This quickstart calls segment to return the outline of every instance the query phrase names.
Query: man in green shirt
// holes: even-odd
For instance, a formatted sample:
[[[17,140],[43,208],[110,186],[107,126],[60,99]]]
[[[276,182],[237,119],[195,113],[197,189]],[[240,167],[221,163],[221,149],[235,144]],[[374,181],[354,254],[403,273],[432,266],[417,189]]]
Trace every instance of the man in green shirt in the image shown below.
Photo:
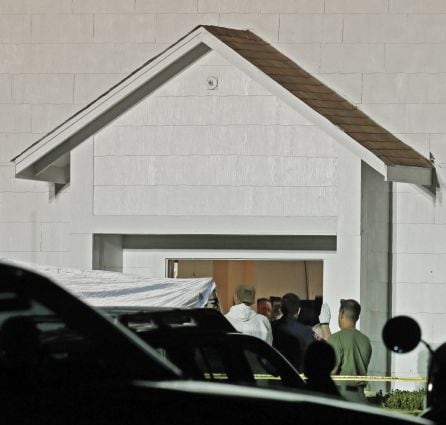
[[[357,331],[356,326],[361,310],[360,304],[353,299],[341,300],[338,318],[339,326],[341,330],[333,334],[329,337],[328,341],[335,350],[337,360],[336,375],[346,375],[350,376],[355,375],[363,376],[367,374],[367,370],[371,359],[372,349],[369,338],[358,330]],[[342,396],[350,401],[365,401],[364,390],[365,382],[351,381],[339,381],[340,386],[339,389]]]

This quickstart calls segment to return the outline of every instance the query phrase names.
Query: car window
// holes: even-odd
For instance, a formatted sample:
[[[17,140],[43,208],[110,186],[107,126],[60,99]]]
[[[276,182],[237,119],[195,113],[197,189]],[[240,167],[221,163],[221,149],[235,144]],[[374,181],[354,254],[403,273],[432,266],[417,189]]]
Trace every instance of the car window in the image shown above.
[[[262,387],[273,387],[282,386],[282,378],[279,371],[275,365],[267,358],[262,354],[249,349],[244,349],[243,352],[246,359],[248,363],[252,373],[255,377],[256,385]]]
[[[183,371],[187,377],[201,380],[224,381],[228,380],[227,365],[223,354],[213,346],[204,344],[178,344],[172,341],[161,343],[154,343],[153,341],[150,342],[162,357],[172,362]]]
[[[228,380],[227,368],[224,361],[221,353],[215,348],[211,346],[202,346],[197,350],[196,357],[197,365],[202,371],[204,375],[205,379],[215,381],[224,381]]]
[[[113,375],[113,369],[108,361],[108,356],[104,353],[87,337],[66,325],[65,321],[43,304],[33,299],[26,299],[12,292],[0,292],[0,372],[6,381],[10,377],[14,380],[21,380],[34,381],[47,384],[63,379],[88,379],[92,377],[109,377]]]

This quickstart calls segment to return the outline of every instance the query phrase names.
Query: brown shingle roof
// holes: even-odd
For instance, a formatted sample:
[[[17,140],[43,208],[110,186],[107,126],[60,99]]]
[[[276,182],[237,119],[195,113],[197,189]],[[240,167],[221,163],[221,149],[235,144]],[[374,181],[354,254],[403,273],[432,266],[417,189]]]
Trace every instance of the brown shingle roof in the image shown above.
[[[204,26],[204,28],[240,55],[258,68],[310,107],[322,115],[379,158],[388,166],[399,165],[432,168],[431,162],[376,123],[356,107],[303,69],[279,51],[250,31],[231,29],[213,26]]]

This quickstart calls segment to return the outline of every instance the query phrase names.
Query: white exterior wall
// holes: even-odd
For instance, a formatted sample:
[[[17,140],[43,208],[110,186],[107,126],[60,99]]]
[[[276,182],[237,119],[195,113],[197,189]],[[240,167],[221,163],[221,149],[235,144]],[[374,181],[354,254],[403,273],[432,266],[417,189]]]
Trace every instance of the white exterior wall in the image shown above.
[[[393,260],[394,265],[393,288],[393,310],[400,314],[409,315],[418,321],[422,330],[422,337],[435,348],[446,341],[445,308],[444,300],[446,295],[446,276],[444,272],[445,250],[445,234],[446,228],[442,222],[444,189],[438,190],[436,200],[430,192],[405,184],[396,184],[394,197]],[[393,355],[393,366],[395,374],[413,376],[426,375],[428,356],[427,350],[421,343],[418,348],[409,354],[402,356]],[[441,162],[441,150],[435,150],[435,145],[431,143],[432,152],[437,158],[437,171],[441,182],[443,172]],[[431,135],[431,140],[437,139],[437,135]]]
[[[70,215],[80,212],[86,228],[90,224],[79,204],[83,193],[74,194],[74,183],[54,199],[47,184],[15,180],[9,160],[42,134],[137,66],[201,22],[252,29],[348,98],[427,157],[431,151],[436,160],[440,186],[435,199],[414,186],[397,184],[394,204],[394,312],[413,314],[421,323],[426,340],[436,344],[446,340],[446,307],[443,301],[446,284],[444,269],[446,253],[444,191],[446,155],[446,126],[444,118],[446,103],[446,32],[446,3],[442,0],[284,0],[235,1],[229,0],[121,0],[117,1],[85,0],[0,0],[0,255],[56,265],[72,263],[87,264],[89,259],[72,259],[69,252],[92,247],[91,237],[71,221]],[[416,371],[402,356],[395,363],[395,371],[402,374],[424,371],[424,355],[419,354]],[[247,228],[260,225],[261,218],[255,217],[245,222]],[[357,242],[358,234],[343,235],[339,223],[339,242],[349,237]],[[126,226],[134,229],[145,223],[137,218]],[[274,225],[286,232],[290,223],[285,220]],[[112,227],[105,216],[100,225],[103,230]],[[93,170],[87,162],[83,169],[86,179]],[[161,229],[168,224],[160,217],[155,226]],[[220,230],[211,219],[203,226]],[[339,262],[340,274],[347,265]],[[352,281],[352,290],[358,286]]]
[[[252,232],[260,234],[269,234],[274,221],[297,217],[304,234],[321,233],[312,220],[333,225],[330,234],[336,233],[337,199],[337,156],[335,142],[320,130],[214,53],[210,53],[172,81],[95,136],[94,153],[94,215],[99,216],[200,216],[203,222],[210,216],[219,216],[219,227],[226,227],[225,233],[244,233],[244,228],[236,221],[238,217],[268,217],[270,225],[263,224]],[[207,88],[207,76],[215,76],[219,82],[215,91]],[[179,233],[191,233],[190,226],[186,225]],[[301,233],[290,228],[289,234]]]

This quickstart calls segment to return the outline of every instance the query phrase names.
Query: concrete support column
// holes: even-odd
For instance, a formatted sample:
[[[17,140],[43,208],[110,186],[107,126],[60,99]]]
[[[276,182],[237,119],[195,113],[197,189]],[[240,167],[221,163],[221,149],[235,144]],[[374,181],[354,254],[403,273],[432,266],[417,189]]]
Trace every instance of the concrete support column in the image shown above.
[[[94,143],[92,138],[85,142],[74,149],[71,153],[71,173],[70,180],[71,202],[70,252],[70,266],[82,269],[93,269],[93,197],[94,179],[93,175],[94,165]]]

